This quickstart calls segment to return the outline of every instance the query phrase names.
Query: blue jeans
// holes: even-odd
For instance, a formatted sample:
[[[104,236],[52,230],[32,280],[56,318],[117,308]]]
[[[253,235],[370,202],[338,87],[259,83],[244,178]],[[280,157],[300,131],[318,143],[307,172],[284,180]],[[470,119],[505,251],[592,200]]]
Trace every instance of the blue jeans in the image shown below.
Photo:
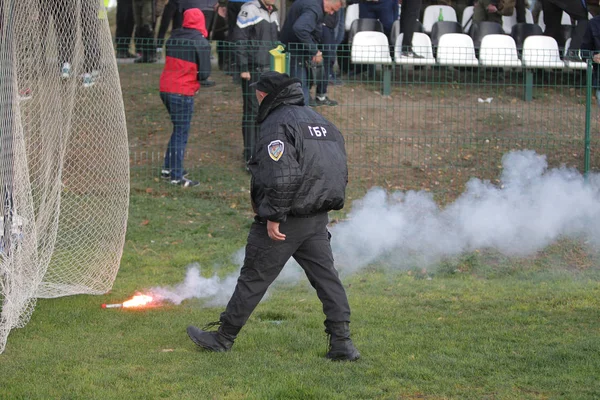
[[[399,9],[397,0],[383,0],[376,2],[370,2],[368,1],[359,3],[359,18],[370,18],[379,19],[383,26],[385,35],[389,37],[394,21],[398,19],[398,15]]]
[[[301,81],[302,89],[304,96],[304,102],[307,107],[309,104],[309,92],[310,88],[308,80],[308,75],[307,58],[298,55],[290,54],[290,76],[298,79]]]
[[[170,115],[173,126],[173,131],[165,155],[164,169],[171,170],[171,180],[181,180],[183,177],[183,162],[185,150],[188,141],[188,137],[194,108],[194,97],[185,95],[161,92],[160,95],[162,101]]]

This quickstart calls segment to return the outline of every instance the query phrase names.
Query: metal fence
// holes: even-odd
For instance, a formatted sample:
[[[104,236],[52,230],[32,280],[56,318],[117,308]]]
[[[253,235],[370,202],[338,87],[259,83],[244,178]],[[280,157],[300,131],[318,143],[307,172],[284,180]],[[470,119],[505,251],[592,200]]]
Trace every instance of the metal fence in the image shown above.
[[[440,201],[448,201],[461,193],[467,180],[474,177],[495,181],[499,176],[502,156],[512,150],[530,149],[547,156],[549,166],[565,165],[585,172],[600,166],[600,159],[592,150],[597,143],[598,115],[592,84],[592,65],[590,61],[575,65],[556,57],[554,49],[538,50],[534,56],[511,49],[496,54],[497,65],[485,65],[483,51],[460,48],[445,58],[440,47],[430,49],[432,58],[426,66],[424,59],[404,60],[388,48],[377,49],[372,45],[364,45],[362,59],[356,46],[341,45],[337,50],[335,76],[326,76],[316,67],[310,81],[316,85],[328,79],[327,97],[338,102],[337,106],[314,106],[316,110],[335,123],[345,136],[348,154],[351,188],[363,189],[378,185],[389,189],[433,191]],[[242,134],[242,93],[232,48],[213,43],[212,87],[202,87],[196,96],[195,108],[185,160],[185,169],[205,176],[218,175],[224,169],[244,174]],[[158,177],[166,147],[172,129],[168,114],[159,97],[159,79],[165,65],[163,59],[151,64],[120,63],[119,67],[128,123],[132,177],[141,179]],[[388,54],[389,60],[371,56],[382,52]]]

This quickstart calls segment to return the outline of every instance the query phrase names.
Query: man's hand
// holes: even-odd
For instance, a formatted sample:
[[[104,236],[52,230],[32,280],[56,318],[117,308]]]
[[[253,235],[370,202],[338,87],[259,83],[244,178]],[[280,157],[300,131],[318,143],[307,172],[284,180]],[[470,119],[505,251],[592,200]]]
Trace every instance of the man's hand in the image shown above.
[[[240,74],[240,78],[246,80],[250,80],[251,78],[250,72],[243,72],[241,73]]]
[[[268,236],[273,240],[280,241],[284,241],[287,235],[280,233],[279,228],[280,223],[267,220],[267,226]]]
[[[489,4],[487,8],[487,12],[490,13],[497,13],[498,11],[497,7],[493,4]]]
[[[312,57],[312,59],[313,63],[318,64],[320,64],[322,61],[323,60],[321,51],[318,51],[316,55]]]

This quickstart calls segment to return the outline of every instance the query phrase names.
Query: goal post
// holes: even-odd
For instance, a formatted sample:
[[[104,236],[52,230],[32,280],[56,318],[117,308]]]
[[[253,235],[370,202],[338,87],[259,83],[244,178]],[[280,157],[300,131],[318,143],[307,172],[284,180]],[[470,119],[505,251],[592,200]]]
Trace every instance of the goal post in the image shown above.
[[[0,353],[4,350],[10,329],[24,326],[29,320],[37,298],[50,298],[78,294],[102,294],[111,289],[118,270],[125,238],[129,193],[129,168],[127,135],[121,89],[104,0],[0,0],[0,196],[1,201],[0,252]]]

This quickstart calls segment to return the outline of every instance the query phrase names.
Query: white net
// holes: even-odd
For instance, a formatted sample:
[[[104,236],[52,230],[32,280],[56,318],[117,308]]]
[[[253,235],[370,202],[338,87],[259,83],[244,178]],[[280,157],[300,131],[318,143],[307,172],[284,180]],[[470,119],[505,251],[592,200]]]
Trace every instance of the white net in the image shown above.
[[[124,109],[110,32],[103,0],[0,0],[0,197],[1,201],[0,240],[0,354],[4,350],[10,329],[23,326],[29,321],[37,297],[55,297],[77,294],[102,294],[111,288],[117,273],[125,237],[129,190],[128,149]]]

